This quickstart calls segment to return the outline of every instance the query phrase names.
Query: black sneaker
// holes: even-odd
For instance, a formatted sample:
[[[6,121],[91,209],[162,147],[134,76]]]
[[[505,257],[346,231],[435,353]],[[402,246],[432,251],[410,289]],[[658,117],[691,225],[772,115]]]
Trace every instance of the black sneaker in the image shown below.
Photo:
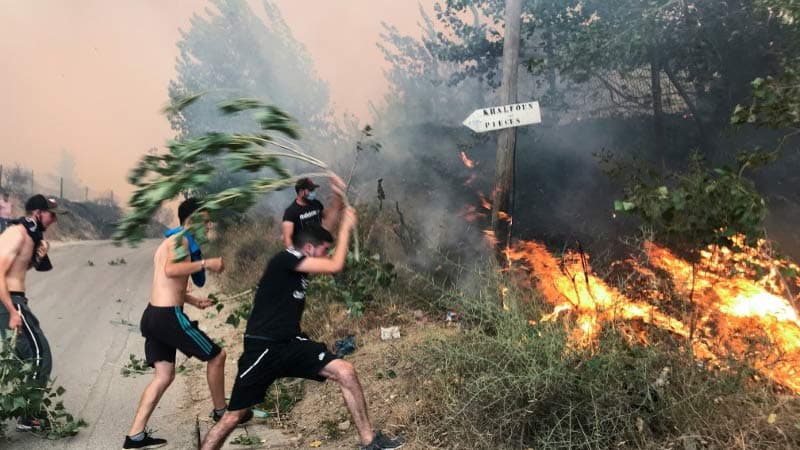
[[[254,414],[252,409],[248,409],[243,417],[238,422],[237,426],[242,425],[248,422],[253,418]],[[213,410],[211,415],[214,422],[218,422],[224,414],[219,414]]]
[[[146,431],[142,440],[132,440],[130,436],[126,436],[124,442],[123,449],[152,449],[159,448],[164,446],[168,443],[165,439],[155,438],[151,437]]]
[[[40,420],[33,418],[20,418],[16,425],[16,430],[19,432],[40,431],[42,428],[42,424]]]
[[[405,441],[400,435],[393,438],[386,437],[381,431],[376,431],[372,442],[367,445],[363,445],[358,448],[361,450],[381,450],[398,449],[404,445]]]

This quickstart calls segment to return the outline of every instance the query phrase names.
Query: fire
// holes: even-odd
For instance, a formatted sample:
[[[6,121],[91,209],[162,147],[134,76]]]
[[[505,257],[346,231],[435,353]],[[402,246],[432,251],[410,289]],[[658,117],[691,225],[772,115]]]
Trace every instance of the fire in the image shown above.
[[[491,211],[492,207],[492,205],[490,201],[482,194],[484,193],[479,193],[481,205],[483,209],[490,211]]]
[[[464,151],[461,151],[460,154],[461,159],[464,164],[467,168],[472,169],[475,167],[475,162],[468,157]]]
[[[655,244],[647,244],[646,249],[653,265],[670,272],[678,292],[691,298],[704,313],[697,318],[697,326],[700,337],[717,343],[718,356],[746,358],[751,358],[754,366],[774,380],[800,393],[800,375],[797,371],[800,366],[800,320],[796,310],[788,300],[775,293],[782,292],[778,281],[767,276],[757,281],[750,279],[748,271],[737,271],[738,275],[728,276],[719,264],[726,260],[733,268],[745,261],[742,254],[733,253],[728,249],[708,250],[701,253],[702,259],[693,270],[690,264]],[[751,248],[745,248],[744,254],[749,254],[752,259],[750,265],[766,264],[758,253]],[[754,342],[758,336],[764,336],[767,341],[762,343]]]
[[[544,316],[539,321],[552,321],[569,314],[575,325],[571,333],[571,341],[577,346],[592,346],[604,325],[622,320],[637,322],[673,333],[689,342],[696,357],[721,367],[730,358],[749,361],[759,371],[795,392],[800,393],[800,322],[796,309],[781,294],[780,283],[768,277],[757,282],[747,276],[753,265],[740,254],[724,250],[702,252],[702,261],[694,266],[655,244],[650,243],[644,246],[651,266],[669,273],[677,293],[691,304],[682,311],[650,288],[644,288],[644,299],[637,295],[635,300],[618,289],[609,286],[592,272],[588,255],[570,251],[560,259],[554,257],[541,243],[525,240],[506,250],[507,259],[523,263],[531,269],[536,285],[553,307],[553,312]],[[638,275],[654,286],[658,285],[655,270],[631,263]],[[647,343],[647,333],[638,333],[634,338]],[[737,275],[730,277],[731,267],[742,266]]]

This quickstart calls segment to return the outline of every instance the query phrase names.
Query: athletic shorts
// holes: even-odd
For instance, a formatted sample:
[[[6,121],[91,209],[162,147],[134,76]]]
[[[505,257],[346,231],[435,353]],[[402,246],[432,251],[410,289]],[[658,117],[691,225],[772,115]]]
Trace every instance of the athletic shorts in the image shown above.
[[[202,361],[209,361],[222,351],[203,331],[198,328],[198,322],[190,320],[183,312],[183,308],[179,306],[159,307],[148,304],[142,316],[140,324],[140,330],[145,339],[145,354],[147,363],[152,367],[155,362],[162,361],[174,363],[177,349],[189,357],[194,357]]]
[[[259,341],[255,339],[245,338],[244,351],[238,362],[238,369],[228,408],[230,410],[241,410],[263,402],[268,388],[276,379],[288,377],[309,379],[322,382],[326,379],[320,375],[321,370],[329,363],[338,358],[335,354],[331,353],[324,344],[299,336],[279,342],[269,342]]]

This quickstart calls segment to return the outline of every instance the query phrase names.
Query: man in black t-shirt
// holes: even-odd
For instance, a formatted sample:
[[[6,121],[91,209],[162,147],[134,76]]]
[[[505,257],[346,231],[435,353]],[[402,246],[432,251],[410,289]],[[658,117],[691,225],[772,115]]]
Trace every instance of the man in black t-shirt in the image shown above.
[[[263,402],[268,388],[277,378],[296,377],[321,381],[329,379],[339,384],[347,407],[351,413],[362,444],[361,448],[366,450],[397,449],[404,443],[401,438],[391,438],[373,430],[368,415],[364,395],[353,365],[330,352],[324,344],[312,341],[301,331],[300,324],[305,305],[308,274],[331,274],[343,270],[351,231],[356,221],[355,209],[347,207],[338,234],[338,244],[332,256],[326,256],[333,240],[332,234],[318,225],[308,225],[297,233],[292,247],[278,253],[270,260],[258,286],[244,338],[244,350],[238,362],[238,370],[227,411],[219,422],[210,429],[202,444],[202,449],[219,449],[226,438],[252,406]]]
[[[322,203],[316,197],[318,185],[309,178],[302,178],[295,184],[296,196],[291,205],[284,212],[282,224],[282,231],[283,243],[287,248],[292,247],[294,238],[297,233],[309,225],[320,225],[330,232],[337,219],[338,213],[343,206],[343,198],[345,186],[343,181],[335,174],[331,178],[331,186],[334,193],[333,206],[329,209],[325,209]]]

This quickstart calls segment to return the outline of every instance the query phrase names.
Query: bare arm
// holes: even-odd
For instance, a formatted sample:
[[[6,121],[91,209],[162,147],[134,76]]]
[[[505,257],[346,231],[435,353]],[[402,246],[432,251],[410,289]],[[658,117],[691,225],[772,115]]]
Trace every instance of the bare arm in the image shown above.
[[[203,298],[197,297],[186,293],[185,298],[185,302],[199,309],[204,309],[213,304],[208,298]]]
[[[204,261],[190,261],[188,256],[177,262],[175,260],[175,255],[174,238],[170,240],[170,241],[167,247],[167,259],[164,270],[167,277],[173,278],[190,275],[194,273],[198,272],[204,268]],[[184,236],[182,244],[185,250],[188,254],[188,241]]]
[[[349,241],[352,229],[356,221],[355,211],[352,207],[348,207],[345,212],[338,235],[336,248],[332,257],[308,257],[302,260],[295,270],[300,272],[311,273],[336,273],[340,271],[344,268],[345,259],[349,248]]]
[[[14,261],[18,256],[24,243],[25,236],[16,227],[0,235],[0,301],[9,313],[10,317],[9,328],[16,329],[22,324],[19,316],[13,305],[7,283],[6,277]]]
[[[290,221],[283,221],[281,225],[283,241],[287,249],[293,246],[292,237],[294,229],[294,223]],[[323,212],[324,214],[324,209]]]
[[[332,232],[335,228],[336,224],[339,219],[339,213],[344,207],[344,194],[346,187],[342,179],[336,175],[331,175],[331,189],[334,194],[332,203],[330,208],[323,209],[322,216],[322,224],[324,228]]]

